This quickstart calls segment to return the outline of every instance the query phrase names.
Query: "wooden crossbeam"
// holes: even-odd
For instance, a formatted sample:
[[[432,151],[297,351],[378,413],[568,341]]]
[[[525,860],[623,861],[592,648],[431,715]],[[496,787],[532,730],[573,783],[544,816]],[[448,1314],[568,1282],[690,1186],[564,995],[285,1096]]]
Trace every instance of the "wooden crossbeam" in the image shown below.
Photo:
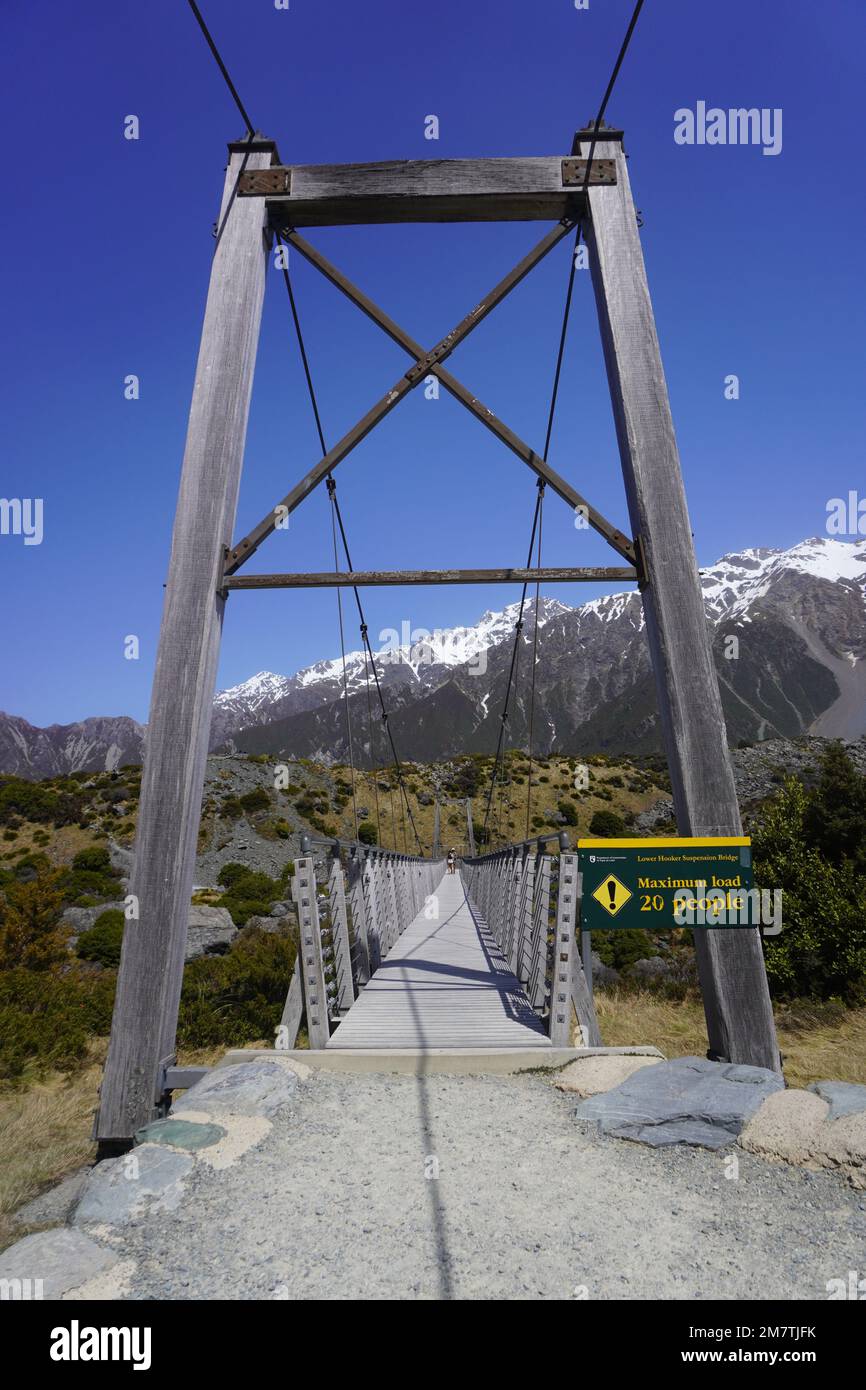
[[[531,569],[520,568],[395,571],[370,571],[250,574],[232,576],[223,580],[223,588],[227,591],[285,588],[352,587],[508,583],[635,582],[638,578],[636,569],[629,567],[555,567]]]
[[[280,165],[243,173],[237,190],[241,197],[266,197],[270,219],[275,226],[357,225],[396,222],[439,222],[533,220],[553,220],[579,215],[586,203],[582,190],[587,180],[587,160],[570,156],[392,161],[338,165]],[[612,159],[592,159],[588,185],[610,185],[616,183],[616,164]]]

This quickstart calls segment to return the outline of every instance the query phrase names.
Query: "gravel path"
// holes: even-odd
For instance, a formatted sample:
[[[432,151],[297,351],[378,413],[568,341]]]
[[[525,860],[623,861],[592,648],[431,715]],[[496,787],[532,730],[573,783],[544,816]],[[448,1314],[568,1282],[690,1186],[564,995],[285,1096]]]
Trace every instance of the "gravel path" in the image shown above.
[[[231,1167],[217,1172],[198,1164],[179,1210],[142,1221],[123,1232],[120,1254],[138,1263],[128,1291],[136,1299],[356,1298],[827,1299],[826,1281],[866,1269],[866,1199],[834,1176],[769,1165],[735,1149],[716,1154],[696,1149],[655,1150],[601,1137],[574,1119],[575,1097],[558,1092],[545,1077],[351,1076],[318,1071],[302,1084],[296,1104],[276,1116],[270,1134]],[[724,1177],[733,1152],[740,1163],[736,1181]]]

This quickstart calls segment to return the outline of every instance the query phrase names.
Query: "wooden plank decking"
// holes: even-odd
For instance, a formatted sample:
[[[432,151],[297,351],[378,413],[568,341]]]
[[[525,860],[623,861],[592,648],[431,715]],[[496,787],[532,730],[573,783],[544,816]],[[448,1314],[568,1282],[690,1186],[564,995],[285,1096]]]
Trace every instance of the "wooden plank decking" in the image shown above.
[[[366,1049],[497,1048],[550,1047],[550,1041],[519,983],[508,966],[491,934],[473,917],[460,876],[445,874],[436,891],[439,899],[439,920],[427,920],[421,912],[403,933],[328,1042],[328,1048]]]

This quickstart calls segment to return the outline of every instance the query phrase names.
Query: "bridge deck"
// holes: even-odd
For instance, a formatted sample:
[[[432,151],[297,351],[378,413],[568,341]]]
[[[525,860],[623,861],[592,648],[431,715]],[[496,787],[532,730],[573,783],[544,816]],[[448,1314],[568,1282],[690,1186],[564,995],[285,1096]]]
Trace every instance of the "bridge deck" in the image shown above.
[[[427,920],[421,912],[403,933],[327,1043],[329,1048],[479,1048],[518,1048],[550,1046],[549,1038],[491,934],[477,923],[469,907],[460,875],[444,875],[438,887],[439,920]]]

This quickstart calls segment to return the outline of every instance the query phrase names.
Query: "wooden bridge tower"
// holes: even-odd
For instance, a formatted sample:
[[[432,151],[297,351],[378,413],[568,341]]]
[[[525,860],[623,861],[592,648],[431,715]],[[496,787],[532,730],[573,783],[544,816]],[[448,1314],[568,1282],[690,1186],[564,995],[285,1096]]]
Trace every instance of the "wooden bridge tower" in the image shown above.
[[[254,134],[230,146],[184,455],[150,713],[131,891],[139,912],[124,934],[111,1039],[97,1119],[97,1136],[106,1148],[128,1144],[135,1130],[159,1113],[172,1063],[212,707],[226,597],[232,590],[322,585],[605,580],[638,582],[642,597],[679,834],[736,835],[741,824],[673,425],[620,131],[605,127],[577,132],[569,155],[540,158],[416,161],[336,166],[283,166],[273,141]],[[271,533],[405,395],[431,375],[606,539],[619,558],[620,567],[243,575],[237,572]],[[443,366],[447,357],[533,267],[579,225],[586,240],[627,499],[629,528],[617,528]],[[409,354],[411,365],[395,384],[245,537],[232,540],[269,252],[275,235],[296,250]],[[429,351],[415,341],[301,235],[297,228],[394,222],[507,221],[547,221],[553,228],[452,331]],[[779,1069],[779,1058],[758,929],[695,933],[711,1056]]]

